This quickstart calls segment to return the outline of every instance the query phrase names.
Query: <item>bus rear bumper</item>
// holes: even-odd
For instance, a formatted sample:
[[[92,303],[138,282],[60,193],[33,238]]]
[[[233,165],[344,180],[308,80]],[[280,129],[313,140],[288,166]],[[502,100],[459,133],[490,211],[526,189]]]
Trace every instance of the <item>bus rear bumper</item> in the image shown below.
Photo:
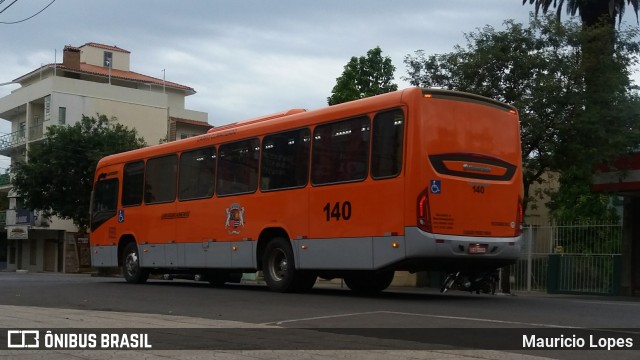
[[[514,261],[520,257],[522,236],[506,237],[483,237],[461,236],[434,234],[422,231],[416,227],[407,227],[405,230],[405,237],[406,255],[407,259],[414,258],[428,258],[469,260],[474,261],[485,261],[499,260]]]

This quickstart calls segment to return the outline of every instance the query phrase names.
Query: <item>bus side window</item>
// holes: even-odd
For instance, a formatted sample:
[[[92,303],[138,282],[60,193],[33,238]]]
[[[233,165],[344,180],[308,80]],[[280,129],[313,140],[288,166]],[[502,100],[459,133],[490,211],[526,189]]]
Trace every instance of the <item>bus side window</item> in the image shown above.
[[[255,192],[258,184],[258,174],[260,143],[258,138],[250,139],[222,145],[219,148],[216,194],[220,196],[248,193]]]
[[[145,191],[144,200],[145,204],[169,202],[174,201],[176,196],[177,157],[177,155],[169,155],[148,160],[147,163],[145,177]]]
[[[216,160],[216,150],[213,148],[205,148],[187,152],[181,154],[180,158],[179,177],[179,200],[185,200],[207,198],[213,196],[214,191]]]
[[[263,140],[263,145],[261,167],[261,176],[260,187],[262,191],[265,191],[290,188],[303,187],[307,184],[309,164],[310,142],[310,133],[309,129],[300,129],[283,133],[265,136]]]
[[[121,200],[122,206],[128,206],[141,205],[143,197],[144,173],[144,161],[137,161],[135,162],[129,163],[124,166],[122,198]]]
[[[360,117],[318,126],[315,128],[313,140],[311,180],[313,185],[317,185],[364,180],[367,176],[370,138],[370,125],[368,116]]]
[[[375,116],[373,124],[372,143],[371,176],[376,179],[395,177],[400,174],[402,167],[402,159],[404,132],[404,117],[402,109],[397,109],[380,113]]]

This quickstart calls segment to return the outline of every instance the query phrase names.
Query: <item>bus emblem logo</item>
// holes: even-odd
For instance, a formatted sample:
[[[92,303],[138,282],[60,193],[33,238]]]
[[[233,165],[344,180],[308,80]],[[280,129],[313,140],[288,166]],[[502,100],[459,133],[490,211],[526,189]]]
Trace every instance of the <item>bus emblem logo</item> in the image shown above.
[[[441,192],[441,180],[431,180],[430,191],[433,194],[440,194]]]
[[[229,234],[240,234],[240,227],[244,227],[244,216],[245,208],[240,206],[237,202],[229,206],[226,210],[226,217],[225,228],[228,230]]]

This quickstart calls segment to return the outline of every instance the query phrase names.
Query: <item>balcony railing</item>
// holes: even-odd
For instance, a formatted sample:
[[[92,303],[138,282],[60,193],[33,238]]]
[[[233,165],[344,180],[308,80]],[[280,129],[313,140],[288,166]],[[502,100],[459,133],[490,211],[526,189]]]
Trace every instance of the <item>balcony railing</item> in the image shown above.
[[[0,151],[6,150],[12,147],[26,143],[26,134],[24,130],[20,130],[18,131],[0,136]]]

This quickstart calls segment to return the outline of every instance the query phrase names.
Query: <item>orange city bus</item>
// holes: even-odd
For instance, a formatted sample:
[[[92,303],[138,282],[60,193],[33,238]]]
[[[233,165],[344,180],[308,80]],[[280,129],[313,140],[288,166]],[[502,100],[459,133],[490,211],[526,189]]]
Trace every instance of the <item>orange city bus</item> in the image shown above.
[[[215,128],[204,135],[105,157],[97,164],[91,209],[91,256],[93,267],[122,267],[126,282],[145,283],[150,273],[200,273],[213,284],[238,281],[239,274],[261,270],[269,289],[282,292],[310,290],[317,278],[342,278],[351,290],[373,292],[388,288],[396,270],[411,271],[435,270],[472,276],[513,264],[520,255],[523,187],[518,112],[509,105],[473,94],[435,89],[410,88],[312,111],[294,110]]]

